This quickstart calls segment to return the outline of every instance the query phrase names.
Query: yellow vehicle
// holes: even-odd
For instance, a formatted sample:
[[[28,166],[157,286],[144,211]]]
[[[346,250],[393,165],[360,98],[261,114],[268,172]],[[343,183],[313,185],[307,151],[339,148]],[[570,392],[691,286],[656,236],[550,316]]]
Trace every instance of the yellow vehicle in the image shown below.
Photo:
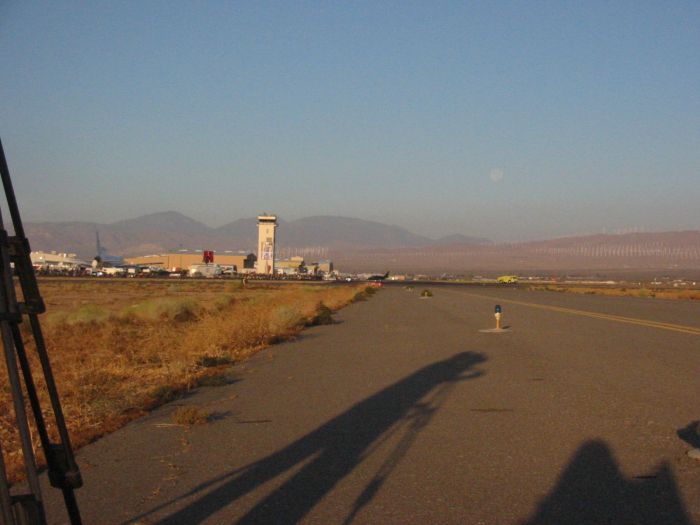
[[[505,275],[497,278],[497,282],[499,283],[508,284],[517,283],[518,281],[518,277],[514,275]]]

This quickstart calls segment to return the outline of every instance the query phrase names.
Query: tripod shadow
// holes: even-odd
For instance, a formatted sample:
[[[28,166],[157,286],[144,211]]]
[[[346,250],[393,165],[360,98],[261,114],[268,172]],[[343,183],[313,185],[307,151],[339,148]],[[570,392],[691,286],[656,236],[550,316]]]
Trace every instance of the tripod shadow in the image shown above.
[[[681,499],[672,473],[668,464],[661,464],[653,474],[627,479],[621,473],[606,442],[598,440],[585,442],[579,449],[552,491],[540,504],[535,515],[521,525],[585,525],[612,524],[657,525],[692,525]]]
[[[398,443],[357,499],[345,522],[350,523],[361,509],[369,503],[412,444],[421,430],[426,427],[446,397],[457,382],[479,377],[484,373],[477,370],[466,373],[473,367],[487,360],[481,353],[464,352],[425,367],[358,403],[345,412],[282,449],[250,465],[203,483],[178,499],[197,497],[192,503],[157,522],[162,525],[180,523],[199,523],[265,483],[292,470],[299,469],[296,473],[247,512],[237,523],[297,523],[339,482],[392,436],[402,433]],[[174,500],[151,510],[148,514],[156,512],[178,501]]]

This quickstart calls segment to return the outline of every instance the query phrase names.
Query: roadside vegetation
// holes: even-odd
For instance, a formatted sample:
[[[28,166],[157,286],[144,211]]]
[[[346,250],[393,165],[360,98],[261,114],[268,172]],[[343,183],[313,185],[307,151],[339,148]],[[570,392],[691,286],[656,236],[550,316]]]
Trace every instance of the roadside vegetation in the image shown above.
[[[198,386],[224,385],[231,366],[269,345],[294,337],[306,326],[332,323],[332,312],[369,294],[362,285],[350,286],[319,285],[244,286],[238,281],[211,281],[183,282],[118,280],[97,282],[89,280],[43,280],[40,286],[48,311],[40,318],[73,445],[78,448]],[[11,479],[19,480],[22,456],[14,424],[9,387],[5,380],[0,387],[0,438]],[[206,418],[198,414],[183,413],[178,417],[186,424],[202,423]],[[29,342],[28,323],[22,323],[23,334]],[[0,373],[7,378],[3,360]]]
[[[593,295],[618,296],[622,296],[679,300],[700,300],[700,290],[694,289],[658,288],[636,287],[597,287],[558,285],[532,285],[527,289],[542,291],[563,292]]]

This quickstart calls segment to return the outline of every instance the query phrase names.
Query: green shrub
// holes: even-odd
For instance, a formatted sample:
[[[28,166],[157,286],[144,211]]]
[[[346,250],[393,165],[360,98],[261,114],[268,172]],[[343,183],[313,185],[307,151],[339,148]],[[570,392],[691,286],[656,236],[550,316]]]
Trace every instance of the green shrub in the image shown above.
[[[104,309],[96,305],[84,305],[74,311],[67,314],[63,319],[64,322],[68,324],[97,324],[109,318],[109,313]]]
[[[433,295],[432,291],[428,290],[429,289],[425,289],[421,292],[420,296],[423,297],[432,297]]]
[[[155,406],[165,404],[178,398],[182,395],[180,390],[170,385],[163,385],[153,389],[150,393],[151,398]]]
[[[321,302],[318,306],[316,314],[312,320],[310,324],[315,326],[318,325],[326,325],[333,324],[334,321],[332,317],[333,311]]]
[[[358,292],[352,297],[352,302],[358,302],[367,300],[367,294],[363,291],[359,292]]]
[[[218,310],[224,310],[235,303],[236,299],[234,295],[230,294],[226,294],[219,296],[215,299],[214,303],[214,307]]]
[[[203,387],[218,387],[227,385],[230,382],[224,374],[219,374],[215,375],[208,375],[202,377],[197,380],[197,385]]]
[[[303,326],[305,320],[298,310],[285,306],[278,306],[271,312],[269,326],[272,333],[285,333],[291,329]]]
[[[222,355],[214,356],[205,354],[197,359],[196,363],[198,366],[206,368],[210,367],[214,367],[231,364],[235,361],[231,357]]]
[[[194,300],[187,298],[158,298],[132,306],[125,311],[123,315],[130,316],[134,316],[150,320],[155,320],[175,322],[183,322],[195,320],[201,307]]]

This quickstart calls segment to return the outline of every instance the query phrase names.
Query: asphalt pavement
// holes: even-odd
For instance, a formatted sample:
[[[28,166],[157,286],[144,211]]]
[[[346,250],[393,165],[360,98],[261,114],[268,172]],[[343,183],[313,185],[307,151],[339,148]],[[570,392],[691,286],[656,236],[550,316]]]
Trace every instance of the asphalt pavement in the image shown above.
[[[700,307],[697,303],[524,291],[515,288],[433,287],[432,298],[420,298],[421,287],[387,286],[372,298],[336,313],[337,324],[308,329],[297,340],[273,346],[235,367],[227,386],[203,388],[82,449],[77,455],[86,484],[76,492],[85,523],[112,524],[280,523],[339,524],[359,523],[522,524],[700,524],[700,462],[687,457],[687,451],[700,443],[696,428],[700,415]],[[184,404],[213,414],[211,422],[189,428],[173,425],[172,413]],[[47,488],[44,493],[51,524],[67,522],[58,493]],[[494,304],[502,305],[504,333],[479,332],[494,326]]]

